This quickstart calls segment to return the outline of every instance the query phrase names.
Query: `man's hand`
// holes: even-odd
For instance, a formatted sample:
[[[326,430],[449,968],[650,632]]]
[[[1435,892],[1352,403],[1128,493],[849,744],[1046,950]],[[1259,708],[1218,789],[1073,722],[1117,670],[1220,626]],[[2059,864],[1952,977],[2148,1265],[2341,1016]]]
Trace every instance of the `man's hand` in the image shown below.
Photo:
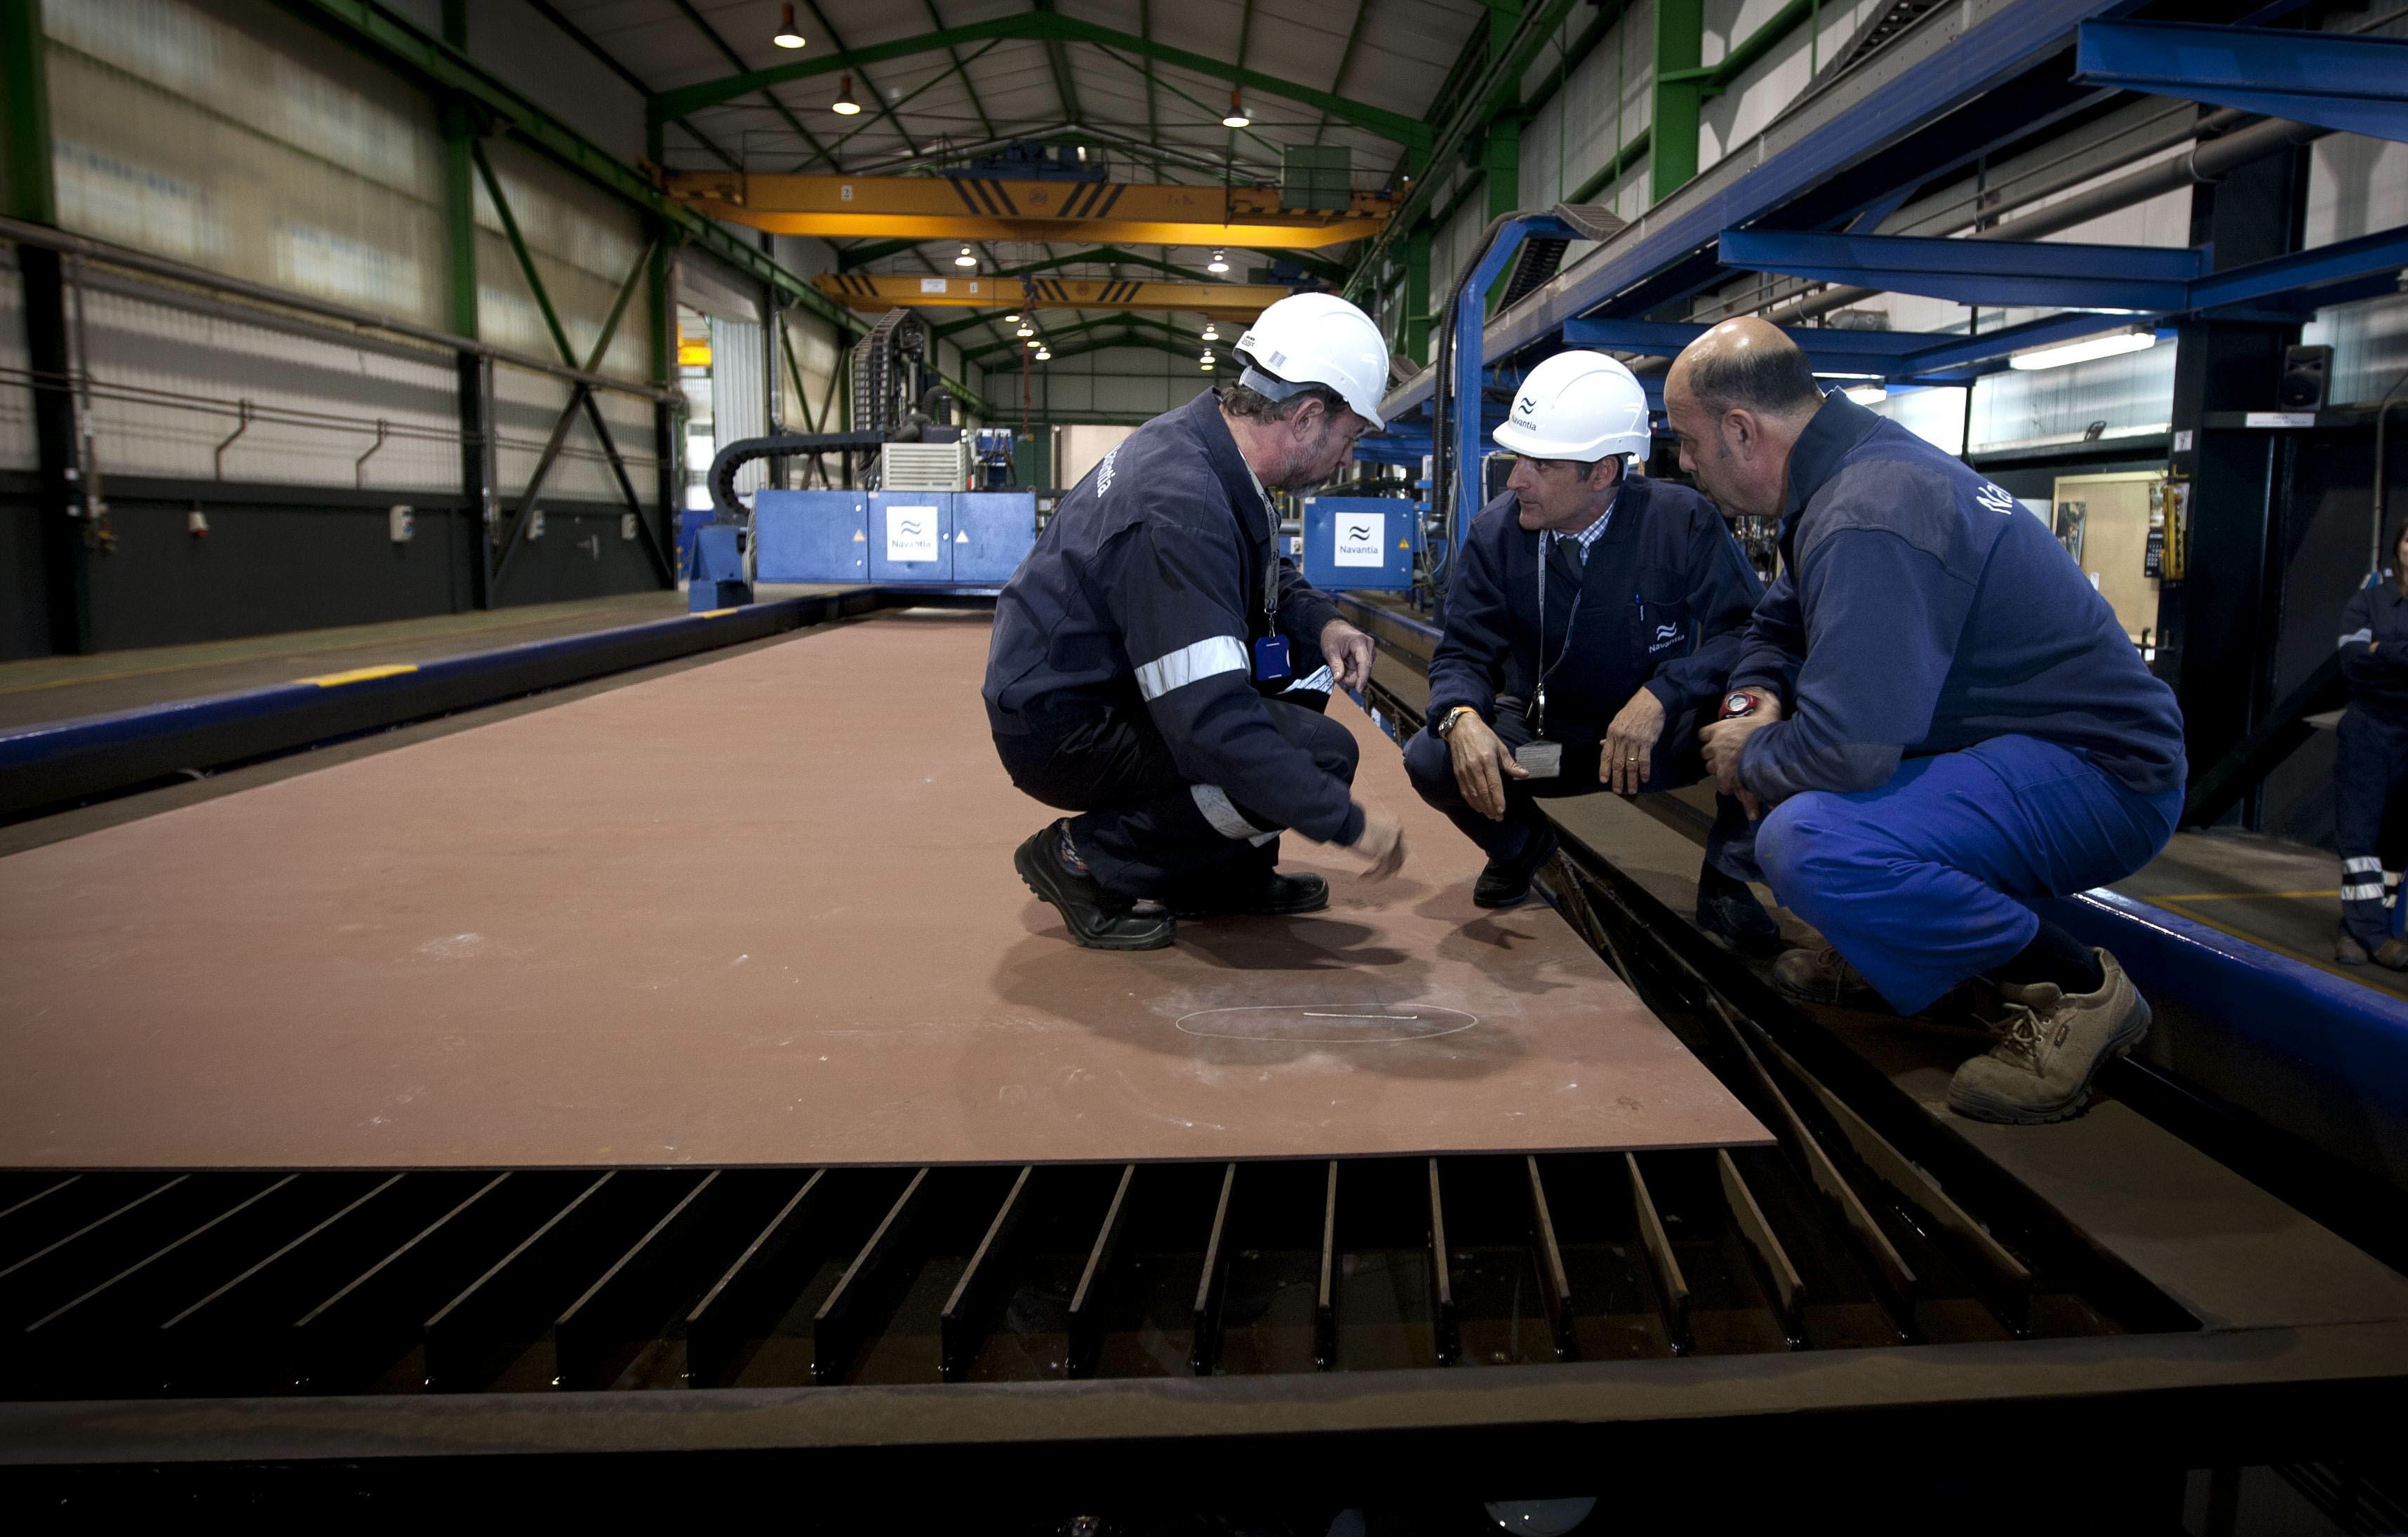
[[[1666,716],[1661,703],[1651,691],[1643,687],[1636,691],[1611,724],[1601,748],[1601,777],[1607,788],[1623,795],[1637,795],[1650,771],[1653,751],[1661,734]]]
[[[1374,647],[1371,638],[1342,619],[1333,619],[1325,625],[1319,638],[1322,657],[1331,669],[1338,687],[1360,687],[1370,680]]]
[[[1526,779],[1529,771],[1517,763],[1485,722],[1473,712],[1460,714],[1446,740],[1450,749],[1452,767],[1460,791],[1472,810],[1490,819],[1501,821],[1506,812],[1503,778]]]
[[[1397,819],[1367,808],[1364,828],[1354,842],[1348,846],[1350,852],[1370,862],[1362,878],[1371,882],[1383,881],[1396,874],[1405,862],[1405,848],[1402,826]]]
[[[1703,729],[1699,739],[1705,763],[1722,793],[1737,796],[1753,815],[1760,813],[1761,800],[1742,786],[1739,778],[1740,762],[1747,739],[1760,729],[1780,720],[1783,714],[1779,699],[1764,689],[1751,688],[1737,691],[1746,694],[1756,705],[1752,714],[1712,723]]]

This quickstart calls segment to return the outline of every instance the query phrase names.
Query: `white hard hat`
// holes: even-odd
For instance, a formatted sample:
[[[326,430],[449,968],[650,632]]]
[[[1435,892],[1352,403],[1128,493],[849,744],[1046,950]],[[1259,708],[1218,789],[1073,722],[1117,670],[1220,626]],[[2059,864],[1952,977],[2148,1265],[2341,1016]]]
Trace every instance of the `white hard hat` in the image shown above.
[[[1648,453],[1651,443],[1648,403],[1641,384],[1623,363],[1600,352],[1574,350],[1558,353],[1539,364],[1524,378],[1507,421],[1495,431],[1494,439],[1501,448],[1532,457],[1589,463],[1611,455]]]
[[[1362,309],[1331,294],[1297,294],[1278,301],[1263,310],[1237,342],[1235,350],[1249,366],[1239,381],[1275,400],[1295,394],[1297,386],[1317,383],[1332,389],[1376,430],[1384,426],[1378,407],[1388,387],[1389,352],[1378,325]]]

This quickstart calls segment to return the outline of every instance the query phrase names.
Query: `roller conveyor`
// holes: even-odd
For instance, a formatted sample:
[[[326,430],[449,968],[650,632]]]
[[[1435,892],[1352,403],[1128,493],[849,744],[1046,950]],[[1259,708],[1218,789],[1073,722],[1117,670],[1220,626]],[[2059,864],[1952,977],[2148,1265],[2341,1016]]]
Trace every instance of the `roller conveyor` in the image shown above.
[[[838,1481],[846,1500],[940,1453],[961,1487],[913,1489],[925,1507],[1060,1509],[1069,1491],[1109,1501],[1212,1468],[1207,1498],[1333,1499],[1407,1467],[1433,1495],[1496,1497],[1500,1466],[1591,1492],[1600,1458],[1669,1482],[1742,1464],[1770,1479],[1819,1477],[1877,1439],[1886,1461],[1951,1457],[2012,1404],[2093,1445],[2073,1474],[2121,1500],[2130,1479],[2217,1461],[2363,1456],[2358,1427],[2408,1376],[2408,1283],[2329,1231],[2113,1100],[2064,1128],[1970,1130],[1771,997],[1677,918],[1664,885],[1694,846],[1618,803],[1568,810],[1569,849],[1515,944],[1572,938],[1594,999],[1632,991],[1747,1120],[1746,1132],[1668,1146],[1308,1156],[1175,1153],[1080,1158],[663,1157],[608,1148],[580,1158],[364,1156],[376,1132],[354,1128],[302,1159],[26,1159],[0,1179],[0,1458],[85,1494],[102,1487],[70,1469],[141,1463],[174,1480],[274,1462],[302,1483],[400,1490],[432,1468],[504,1487],[557,1487],[548,1458],[602,1447],[743,1479]],[[738,750],[778,704],[759,682],[717,697]],[[559,1128],[578,1108],[518,1085],[487,1113]],[[871,621],[739,660],[819,649],[830,677],[856,670],[839,645],[899,622]],[[377,1082],[382,1058],[351,1041],[323,1067],[328,1089]],[[1411,668],[1384,653],[1374,706],[1411,723]],[[848,763],[882,760],[865,711],[827,743]],[[675,1089],[653,1088],[609,1107],[623,1124],[642,1124]],[[1063,947],[1045,909],[1021,904],[1022,941]],[[554,1028],[563,1073],[591,1043]],[[279,979],[264,969],[242,984],[272,998]],[[710,994],[675,1013],[708,1021]],[[1414,852],[1446,868],[1434,834]]]

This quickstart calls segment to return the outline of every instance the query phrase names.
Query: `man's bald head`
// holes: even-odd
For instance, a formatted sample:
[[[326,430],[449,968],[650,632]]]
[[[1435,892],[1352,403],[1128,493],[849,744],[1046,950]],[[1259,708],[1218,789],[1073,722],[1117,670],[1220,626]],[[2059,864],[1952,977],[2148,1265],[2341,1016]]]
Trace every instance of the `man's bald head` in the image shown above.
[[[1676,357],[1666,384],[1693,397],[1705,411],[1717,415],[1736,408],[1773,418],[1813,413],[1821,405],[1822,394],[1804,351],[1777,327],[1758,318],[1747,317],[1721,323],[1694,340]]]
[[[1667,378],[1665,395],[1668,422],[1681,444],[1681,462],[1702,491],[1721,506],[1726,515],[1773,516],[1782,511],[1788,453],[1822,405],[1822,395],[1804,352],[1779,329],[1759,319],[1748,318],[1720,323],[1683,349]]]

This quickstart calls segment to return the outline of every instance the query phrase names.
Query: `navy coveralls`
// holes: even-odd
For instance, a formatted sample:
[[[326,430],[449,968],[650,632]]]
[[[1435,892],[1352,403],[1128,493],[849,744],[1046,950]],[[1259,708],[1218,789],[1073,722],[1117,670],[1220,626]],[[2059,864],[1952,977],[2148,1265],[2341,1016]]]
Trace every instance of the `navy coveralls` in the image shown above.
[[[2346,605],[2339,644],[2349,703],[2339,723],[2335,781],[2336,844],[2343,860],[2344,923],[2349,933],[2370,951],[2380,946],[2398,926],[2384,911],[2383,838],[2386,811],[2408,771],[2408,598],[2403,598],[2395,575],[2356,593]]]
[[[1430,663],[1429,724],[1406,746],[1406,768],[1418,792],[1493,857],[1518,854],[1542,819],[1532,797],[1596,793],[1600,787],[1599,742],[1613,717],[1642,686],[1665,707],[1665,726],[1651,758],[1644,791],[1665,790],[1701,778],[1696,731],[1718,703],[1761,584],[1713,504],[1690,488],[1643,478],[1626,479],[1583,565],[1572,538],[1550,539],[1543,639],[1541,634],[1538,588],[1541,533],[1521,528],[1514,494],[1500,494],[1474,520],[1449,592],[1444,632]],[[1542,666],[1546,674],[1545,739],[1565,744],[1559,778],[1505,781],[1506,816],[1494,822],[1467,806],[1453,769],[1450,747],[1433,729],[1457,705],[1469,705],[1511,751],[1537,737],[1527,717]],[[1717,826],[1714,843],[1745,825],[1733,801]]]
[[[1785,718],[1749,736],[1738,768],[1742,784],[1773,807],[1759,826],[1755,854],[1777,897],[1811,923],[1902,1013],[1923,1009],[1960,981],[2000,966],[2030,942],[2039,923],[2026,900],[2075,892],[2128,876],[2163,847],[2183,807],[2186,762],[2179,710],[2168,686],[2150,675],[2114,614],[2041,521],[1957,459],[1833,391],[1792,450],[1780,544],[1784,567],[1751,622],[1730,684],[1770,688],[1784,699]]]
[[[1111,452],[1069,493],[998,598],[983,694],[999,755],[1016,786],[1049,806],[1082,812],[1069,821],[1070,841],[1102,885],[1122,897],[1150,897],[1199,881],[1242,878],[1275,866],[1279,830],[1291,827],[1319,841],[1350,844],[1361,835],[1365,814],[1349,795],[1359,749],[1350,730],[1319,712],[1327,700],[1326,672],[1268,699],[1254,682],[1253,641],[1283,635],[1302,674],[1318,668],[1319,638],[1336,608],[1276,552],[1276,520],[1209,391],[1186,406],[1153,419]]]

